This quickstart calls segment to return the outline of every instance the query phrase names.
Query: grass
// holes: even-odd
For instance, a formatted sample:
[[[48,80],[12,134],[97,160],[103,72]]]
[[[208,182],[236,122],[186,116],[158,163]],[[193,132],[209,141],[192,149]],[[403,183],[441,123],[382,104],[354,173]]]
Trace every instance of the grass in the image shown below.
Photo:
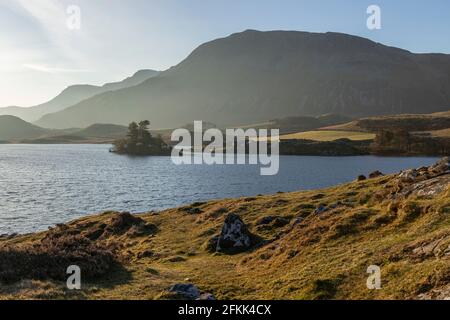
[[[429,134],[434,137],[442,137],[449,138],[450,136],[450,127],[449,129],[445,129],[432,131],[428,131]]]
[[[356,141],[367,140],[371,140],[375,138],[375,134],[368,133],[364,132],[346,131],[321,130],[320,130],[315,131],[310,131],[283,135],[279,138],[282,140],[297,139],[302,139],[320,141],[332,141],[345,138]]]
[[[152,299],[163,298],[165,289],[176,283],[194,283],[203,291],[210,292],[220,299],[411,299],[434,288],[440,288],[450,282],[450,255],[444,253],[450,245],[450,176],[446,175],[439,177],[437,182],[445,186],[442,192],[429,196],[419,195],[414,192],[407,196],[401,196],[402,185],[395,174],[314,191],[307,191],[196,203],[190,206],[140,215],[142,230],[122,230],[117,222],[117,213],[111,212],[83,218],[67,224],[64,228],[67,232],[95,238],[105,245],[117,247],[115,254],[123,269],[113,269],[98,279],[83,280],[82,291],[75,292],[64,289],[65,282],[55,279],[22,279],[17,283],[0,285],[0,299],[24,298],[29,299]],[[261,248],[234,255],[208,253],[204,246],[212,236],[220,232],[224,219],[230,212],[240,215],[252,233],[267,240],[267,244]],[[7,247],[16,246],[25,247],[37,245],[53,231],[7,238],[0,240],[0,246]],[[380,266],[382,271],[382,290],[366,289],[367,267],[374,264]],[[270,223],[261,225],[261,218],[270,216],[270,221],[289,221],[289,223]],[[420,253],[419,250],[434,243],[436,252]],[[314,209],[321,205],[329,209],[316,215]],[[185,210],[193,207],[200,210]],[[106,231],[92,232],[99,229]]]

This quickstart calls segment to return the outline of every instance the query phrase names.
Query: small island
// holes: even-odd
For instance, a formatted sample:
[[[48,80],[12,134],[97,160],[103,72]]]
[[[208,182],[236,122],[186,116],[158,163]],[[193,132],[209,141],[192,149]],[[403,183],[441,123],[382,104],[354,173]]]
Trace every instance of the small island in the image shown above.
[[[171,154],[171,147],[163,141],[162,137],[160,136],[153,137],[149,130],[150,122],[149,120],[143,120],[138,123],[132,122],[129,124],[126,138],[113,141],[113,148],[109,151],[119,154],[123,154],[145,156],[166,156]]]

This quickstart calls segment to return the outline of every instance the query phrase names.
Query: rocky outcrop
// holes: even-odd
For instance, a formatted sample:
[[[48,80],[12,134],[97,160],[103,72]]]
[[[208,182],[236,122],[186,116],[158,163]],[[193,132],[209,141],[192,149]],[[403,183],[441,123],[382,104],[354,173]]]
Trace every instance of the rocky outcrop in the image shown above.
[[[378,197],[388,199],[402,199],[414,195],[422,197],[429,198],[441,193],[447,189],[450,184],[450,175],[449,158],[445,157],[432,166],[406,170],[399,173],[390,185],[383,189],[377,192]]]
[[[450,157],[444,157],[434,165],[430,167],[429,166],[428,172],[431,174],[438,175],[445,174],[450,172]]]
[[[249,231],[247,227],[239,216],[235,214],[231,213],[226,218],[220,234],[215,236],[209,240],[207,247],[208,251],[213,252],[219,252],[231,254],[242,252],[248,250],[258,242],[258,238]]]
[[[428,292],[419,295],[418,298],[420,300],[450,300],[450,284],[449,284],[440,288],[436,288],[431,290]]]

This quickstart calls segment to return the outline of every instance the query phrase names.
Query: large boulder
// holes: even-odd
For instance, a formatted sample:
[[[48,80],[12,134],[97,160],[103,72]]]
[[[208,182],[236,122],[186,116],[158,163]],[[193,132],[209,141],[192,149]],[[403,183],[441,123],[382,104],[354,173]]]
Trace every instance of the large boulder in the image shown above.
[[[410,183],[414,182],[417,178],[419,174],[417,170],[415,169],[408,169],[410,170],[403,171],[399,174],[399,178],[401,182]]]
[[[433,174],[435,175],[446,174],[444,173],[449,173],[450,169],[450,157],[445,157],[432,166],[429,167],[428,171]]]
[[[252,234],[239,216],[235,214],[231,213],[226,217],[223,227],[221,231],[221,234],[210,239],[208,243],[208,250],[214,252],[220,252],[232,254],[241,252],[245,251],[249,249],[256,244],[258,238]]]
[[[450,173],[450,157],[445,157],[433,165],[428,167],[424,167],[417,169],[411,169],[401,172],[398,177],[400,182],[408,184],[409,183],[414,183],[419,182],[440,176],[446,174]]]

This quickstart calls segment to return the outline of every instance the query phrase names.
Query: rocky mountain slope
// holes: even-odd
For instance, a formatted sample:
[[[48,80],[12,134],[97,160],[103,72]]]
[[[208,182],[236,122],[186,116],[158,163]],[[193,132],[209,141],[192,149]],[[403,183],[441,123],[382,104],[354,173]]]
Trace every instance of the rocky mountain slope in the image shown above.
[[[434,166],[408,170],[397,174],[384,176],[379,172],[371,173],[370,178],[321,190],[308,191],[212,201],[159,212],[152,212],[140,215],[110,212],[77,220],[41,233],[25,235],[5,235],[0,238],[0,298],[69,299],[73,298],[108,299],[394,299],[442,299],[450,297],[450,180],[449,159],[445,158]],[[82,291],[65,290],[66,269],[69,264],[78,264],[83,272]],[[368,267],[374,265],[381,268],[381,290],[367,289]]]
[[[127,78],[122,81],[118,82],[109,83],[102,86],[86,85],[76,85],[70,86],[61,92],[59,95],[47,102],[36,106],[26,108],[22,107],[12,107],[0,108],[0,115],[11,115],[16,116],[26,121],[31,122],[36,121],[46,114],[60,111],[77,103],[101,93],[112,91],[137,85],[150,78],[156,76],[159,72],[152,70],[140,70],[132,76]]]
[[[406,113],[428,113],[447,110],[450,103],[450,55],[440,54],[414,54],[405,50],[386,46],[360,37],[336,33],[318,33],[278,31],[264,32],[249,30],[203,44],[178,65],[137,86],[96,96],[55,114],[47,115],[38,122],[41,126],[58,128],[83,127],[99,121],[124,125],[133,119],[147,118],[160,128],[177,127],[195,120],[204,120],[220,125],[237,125],[293,116],[318,115],[328,113],[336,113],[353,117]]]

